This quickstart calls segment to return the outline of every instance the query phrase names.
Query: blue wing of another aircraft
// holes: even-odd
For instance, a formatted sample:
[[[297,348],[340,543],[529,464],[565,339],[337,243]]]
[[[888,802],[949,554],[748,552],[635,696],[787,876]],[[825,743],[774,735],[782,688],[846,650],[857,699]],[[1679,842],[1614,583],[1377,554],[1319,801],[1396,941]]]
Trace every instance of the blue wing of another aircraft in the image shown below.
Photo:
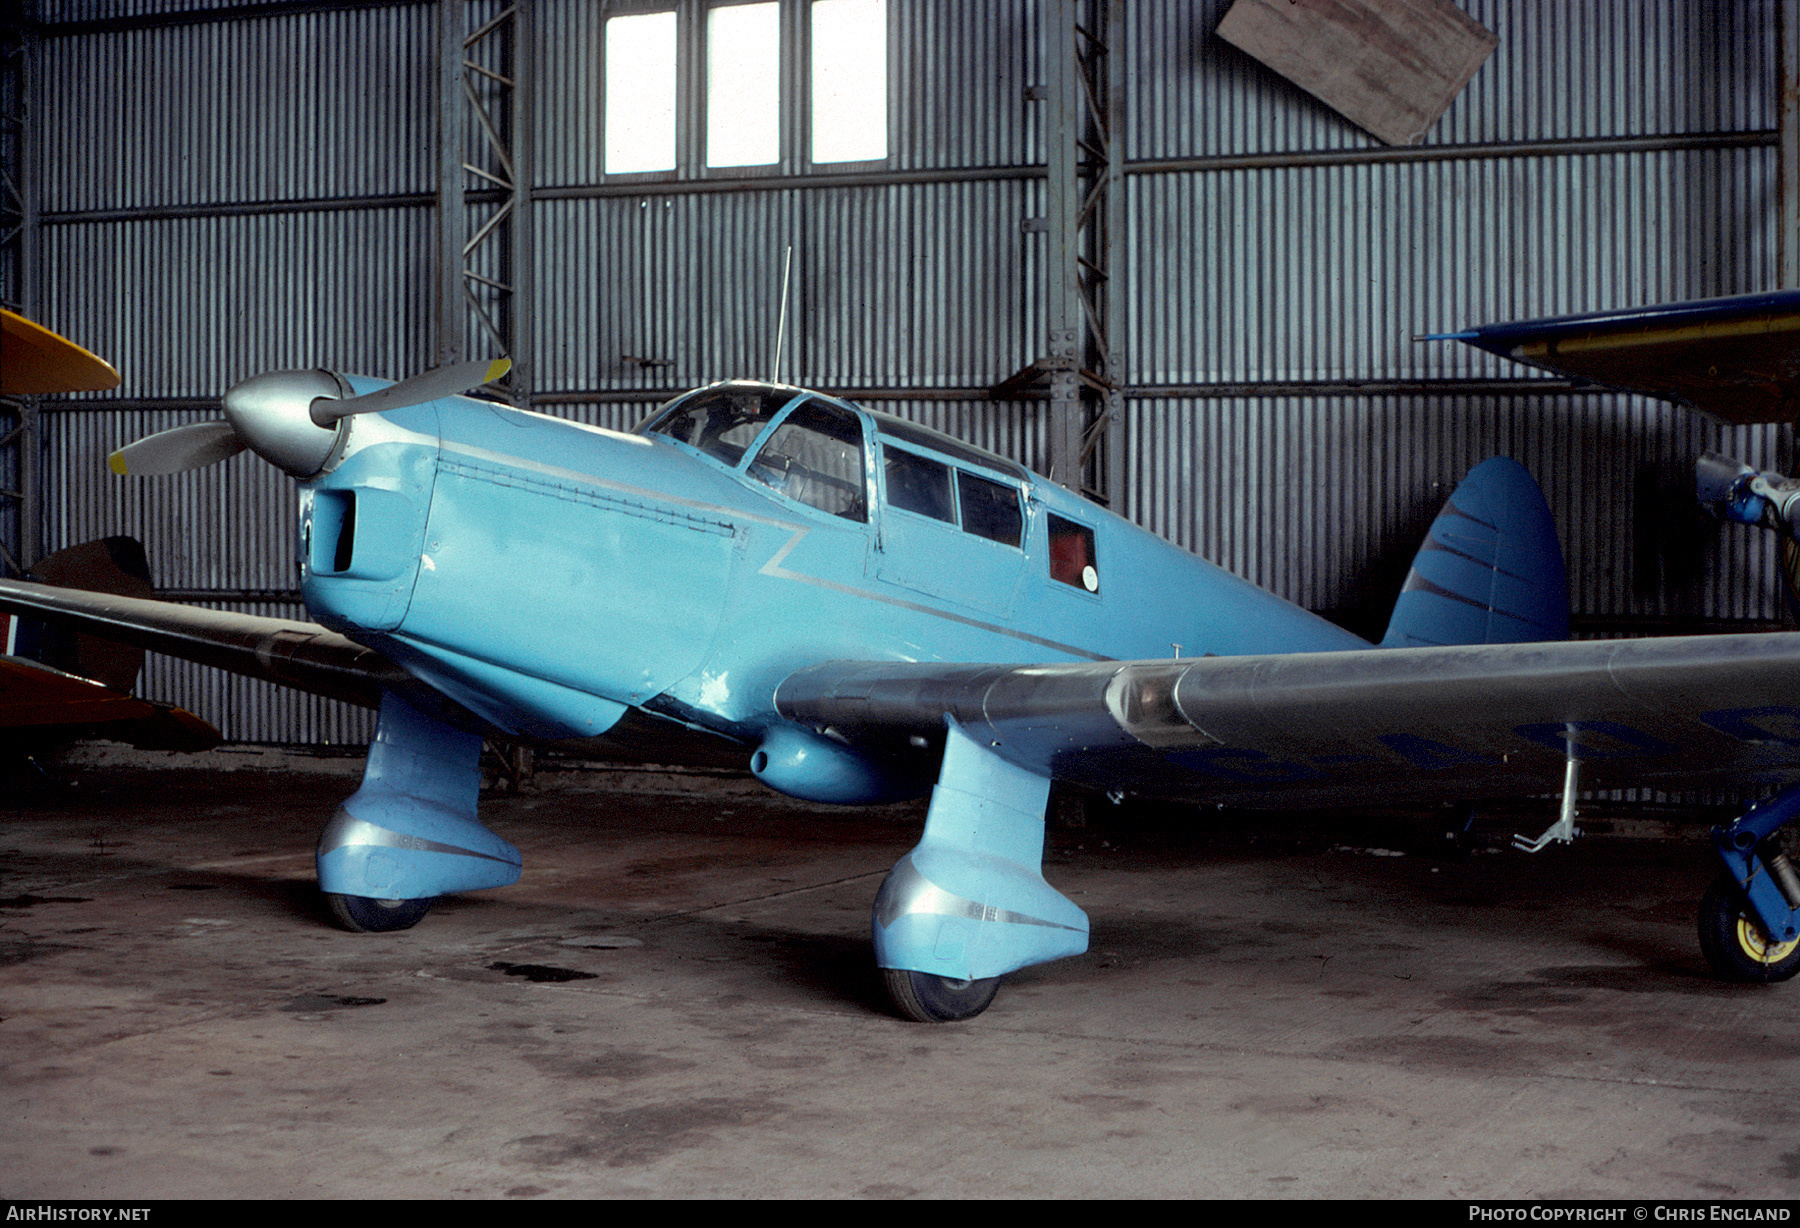
[[[1420,339],[1458,340],[1503,357],[1562,374],[1683,403],[1736,425],[1789,422],[1800,416],[1800,291],[1780,291],[1606,312],[1491,324]]]
[[[1497,456],[1474,468],[1453,492],[1417,554],[1381,642],[1383,647],[1489,644],[1568,639],[1570,627],[1566,570],[1554,519],[1534,479],[1522,464]]]

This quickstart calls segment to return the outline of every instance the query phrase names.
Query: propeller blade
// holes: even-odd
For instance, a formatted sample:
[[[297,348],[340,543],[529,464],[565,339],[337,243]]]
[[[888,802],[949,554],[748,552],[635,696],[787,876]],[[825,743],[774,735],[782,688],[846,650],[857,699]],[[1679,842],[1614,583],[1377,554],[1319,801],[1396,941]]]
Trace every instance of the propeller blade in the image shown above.
[[[350,415],[391,410],[424,403],[445,396],[459,394],[501,378],[512,366],[509,358],[479,360],[432,369],[371,393],[344,399],[322,398],[313,402],[311,416],[318,425],[325,426]]]
[[[222,461],[247,448],[230,423],[220,420],[181,426],[140,439],[113,452],[108,459],[109,468],[117,475],[163,475],[187,471]]]

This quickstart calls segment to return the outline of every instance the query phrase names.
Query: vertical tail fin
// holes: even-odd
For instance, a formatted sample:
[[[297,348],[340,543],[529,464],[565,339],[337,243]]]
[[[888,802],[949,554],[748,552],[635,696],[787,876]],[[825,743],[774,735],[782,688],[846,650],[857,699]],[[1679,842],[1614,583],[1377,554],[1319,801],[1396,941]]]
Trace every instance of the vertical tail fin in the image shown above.
[[[1537,484],[1525,467],[1507,458],[1492,458],[1470,471],[1434,522],[1415,558],[1381,645],[1387,647],[1524,642],[1567,639],[1569,624],[1566,569],[1553,518]]]

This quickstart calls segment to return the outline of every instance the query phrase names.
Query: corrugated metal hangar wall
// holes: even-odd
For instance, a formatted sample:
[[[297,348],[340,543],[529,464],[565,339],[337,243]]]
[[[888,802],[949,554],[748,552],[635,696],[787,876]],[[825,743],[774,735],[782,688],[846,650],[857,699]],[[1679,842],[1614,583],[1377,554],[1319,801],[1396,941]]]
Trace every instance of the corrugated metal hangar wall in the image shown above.
[[[781,152],[768,167],[707,167],[695,83],[680,81],[674,170],[609,176],[604,170],[604,23],[615,15],[677,10],[684,72],[704,61],[705,1],[455,0],[30,0],[6,50],[8,237],[0,265],[9,302],[115,362],[125,381],[114,393],[29,402],[6,424],[4,546],[19,561],[92,537],[129,532],[146,542],[157,583],[179,599],[296,617],[290,480],[249,459],[159,480],[110,478],[103,458],[119,442],[215,414],[222,389],[263,369],[321,366],[398,378],[453,356],[513,351],[515,399],[549,413],[625,428],[672,391],[723,377],[767,374],[788,245],[795,266],[783,376],[927,422],[1045,468],[1053,378],[994,386],[1052,353],[1057,76],[1074,16],[1099,22],[1097,0],[887,0],[887,156],[854,163],[809,162],[806,74],[810,0],[781,0]],[[1777,3],[1673,0],[1464,1],[1499,46],[1418,147],[1387,147],[1214,35],[1227,0],[1114,0],[1099,79],[1113,102],[1112,362],[1124,432],[1113,446],[1116,510],[1296,602],[1378,625],[1429,514],[1467,467],[1496,452],[1520,458],[1542,480],[1563,529],[1579,626],[1591,635],[1782,618],[1767,533],[1697,524],[1676,492],[1680,468],[1708,448],[1793,473],[1791,432],[1723,428],[1659,402],[1574,389],[1452,343],[1415,343],[1412,335],[1499,320],[1770,289],[1777,285]],[[363,714],[185,665],[153,660],[144,684],[248,741],[362,741]]]

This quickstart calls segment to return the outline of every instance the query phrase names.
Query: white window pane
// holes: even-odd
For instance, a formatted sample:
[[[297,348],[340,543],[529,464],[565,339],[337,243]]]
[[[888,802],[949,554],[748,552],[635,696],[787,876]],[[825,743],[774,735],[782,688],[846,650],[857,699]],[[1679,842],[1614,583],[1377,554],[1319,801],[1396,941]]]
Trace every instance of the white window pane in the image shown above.
[[[880,159],[887,157],[886,0],[815,0],[811,7],[812,35],[812,162],[819,163]]]
[[[676,133],[676,13],[667,12],[609,18],[605,27],[605,170],[610,173],[668,170],[675,167]]]
[[[707,134],[707,164],[712,167],[767,164],[778,161],[780,105],[779,4],[768,2],[714,8],[708,15]]]

